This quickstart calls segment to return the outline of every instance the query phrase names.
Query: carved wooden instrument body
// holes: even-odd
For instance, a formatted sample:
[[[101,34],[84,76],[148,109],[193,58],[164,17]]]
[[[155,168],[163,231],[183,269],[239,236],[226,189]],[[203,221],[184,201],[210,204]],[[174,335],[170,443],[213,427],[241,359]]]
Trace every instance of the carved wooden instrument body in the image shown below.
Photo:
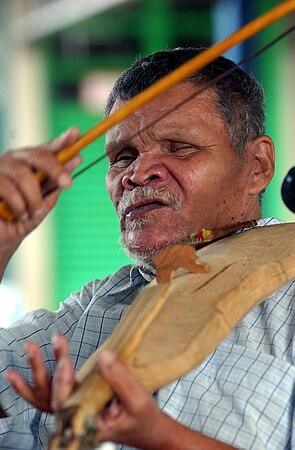
[[[196,274],[181,268],[177,270],[171,281],[157,284],[156,280],[138,295],[129,311],[103,346],[114,350],[119,353],[121,359],[135,375],[148,392],[152,392],[180,377],[202,362],[216,347],[245,315],[264,298],[295,277],[295,223],[262,227],[215,242],[197,251],[197,256],[209,271]],[[62,449],[75,450],[95,447],[98,438],[94,420],[95,414],[103,408],[112,397],[113,393],[110,388],[98,373],[95,365],[98,349],[77,373],[78,388],[66,402],[58,418],[57,432],[50,445],[50,449]]]

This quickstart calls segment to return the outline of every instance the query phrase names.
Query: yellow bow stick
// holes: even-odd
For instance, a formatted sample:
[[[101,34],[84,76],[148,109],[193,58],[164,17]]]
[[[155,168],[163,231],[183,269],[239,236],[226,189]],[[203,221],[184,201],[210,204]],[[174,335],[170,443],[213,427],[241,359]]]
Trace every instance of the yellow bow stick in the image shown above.
[[[57,160],[63,164],[71,159],[87,146],[115,125],[130,116],[131,114],[188,77],[193,73],[215,60],[219,56],[234,46],[250,38],[268,26],[282,18],[295,10],[295,0],[286,0],[279,5],[247,24],[231,35],[222,41],[212,46],[174,70],[145,90],[134,97],[123,106],[86,132],[74,144],[59,151],[56,156]],[[13,221],[14,215],[4,202],[0,202],[0,216],[8,221]],[[36,177],[41,181],[46,177],[41,173],[36,171]]]

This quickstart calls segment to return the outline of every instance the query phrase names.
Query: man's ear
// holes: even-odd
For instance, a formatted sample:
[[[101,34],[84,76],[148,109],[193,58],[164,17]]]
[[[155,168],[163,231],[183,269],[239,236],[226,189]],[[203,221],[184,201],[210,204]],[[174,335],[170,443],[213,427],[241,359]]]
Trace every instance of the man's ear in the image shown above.
[[[251,194],[257,194],[264,190],[271,180],[273,176],[274,172],[274,161],[275,157],[274,148],[274,144],[271,138],[266,135],[262,135],[250,141],[246,145],[246,157],[250,159],[251,172],[250,177],[249,184],[250,188],[248,192]]]

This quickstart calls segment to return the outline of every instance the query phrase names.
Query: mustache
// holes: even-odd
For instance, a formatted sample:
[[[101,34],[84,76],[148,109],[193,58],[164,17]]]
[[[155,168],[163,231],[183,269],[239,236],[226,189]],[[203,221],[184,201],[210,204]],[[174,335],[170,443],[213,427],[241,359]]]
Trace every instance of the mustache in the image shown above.
[[[122,219],[125,217],[125,213],[126,209],[135,204],[143,200],[147,200],[152,201],[152,200],[159,201],[163,200],[163,203],[168,204],[175,210],[179,209],[181,205],[181,201],[179,197],[175,194],[171,192],[165,187],[159,188],[148,187],[142,186],[144,187],[137,187],[131,191],[125,191],[117,206],[117,213],[119,218]]]

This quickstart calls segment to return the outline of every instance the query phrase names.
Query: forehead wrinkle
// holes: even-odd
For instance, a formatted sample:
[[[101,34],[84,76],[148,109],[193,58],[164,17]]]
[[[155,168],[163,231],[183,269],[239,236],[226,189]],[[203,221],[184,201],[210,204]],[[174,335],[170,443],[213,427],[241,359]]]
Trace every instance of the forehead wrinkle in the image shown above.
[[[173,121],[162,122],[160,121],[152,127],[147,130],[148,134],[152,139],[173,140],[182,139],[182,140],[186,137],[196,137],[198,134],[198,127],[192,126],[188,126],[187,119],[184,124],[178,120],[171,120]]]
[[[189,100],[186,104],[174,109],[175,105],[173,101],[170,105],[163,101],[156,100],[132,113],[132,115],[116,126],[115,141],[114,146],[127,144],[132,142],[131,138],[139,137],[141,143],[145,143],[147,137],[153,140],[164,139],[174,139],[192,136],[197,137],[199,133],[197,124],[194,120],[194,113],[196,108],[199,116],[200,112],[200,107],[204,101],[207,103],[209,99],[212,110],[212,115],[216,117],[216,112],[218,117],[219,116],[215,101],[212,97],[212,93],[205,92],[198,97],[197,102],[195,98]],[[119,107],[121,102],[126,103],[121,100],[117,102]],[[183,110],[185,110],[185,121],[183,115]],[[193,125],[187,126],[190,121]],[[125,132],[124,127],[128,127]],[[169,111],[169,106],[172,109]],[[161,118],[162,114],[165,117]]]
[[[127,140],[128,140],[128,127],[129,129],[128,123],[125,122],[127,121],[122,121],[117,124],[110,129],[106,134],[106,147],[107,149],[111,149],[119,145]]]

